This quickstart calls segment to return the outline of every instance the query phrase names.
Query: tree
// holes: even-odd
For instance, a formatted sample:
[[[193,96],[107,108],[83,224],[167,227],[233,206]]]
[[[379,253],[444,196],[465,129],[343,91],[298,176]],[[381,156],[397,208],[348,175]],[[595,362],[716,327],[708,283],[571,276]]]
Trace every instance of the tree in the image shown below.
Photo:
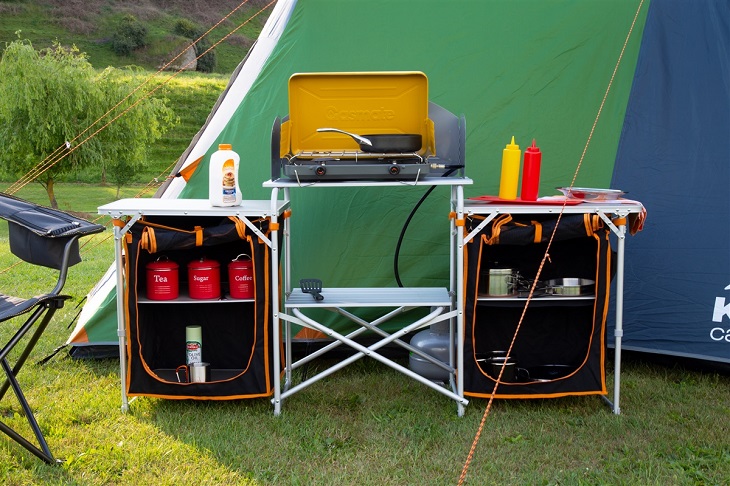
[[[66,48],[57,43],[51,47],[37,52],[28,40],[18,40],[8,44],[0,61],[0,142],[3,148],[0,152],[0,170],[16,177],[23,177],[51,162],[55,164],[32,177],[46,189],[52,207],[57,207],[53,186],[55,181],[67,172],[93,166],[109,167],[119,160],[125,160],[132,169],[145,162],[146,147],[161,137],[176,121],[164,100],[148,97],[140,90],[125,99],[140,84],[141,72],[130,68],[125,70],[110,68],[98,72],[92,68],[85,55],[74,47]],[[122,100],[124,101],[104,118],[104,114]]]
[[[117,160],[109,166],[110,179],[114,182],[116,189],[116,198],[119,198],[121,187],[133,180],[134,174],[136,169],[134,165],[125,160],[121,159],[122,160]]]
[[[144,47],[147,43],[146,37],[147,31],[146,27],[131,14],[127,14],[122,18],[113,35],[112,40],[112,48],[116,54],[124,56],[130,55],[135,50]]]

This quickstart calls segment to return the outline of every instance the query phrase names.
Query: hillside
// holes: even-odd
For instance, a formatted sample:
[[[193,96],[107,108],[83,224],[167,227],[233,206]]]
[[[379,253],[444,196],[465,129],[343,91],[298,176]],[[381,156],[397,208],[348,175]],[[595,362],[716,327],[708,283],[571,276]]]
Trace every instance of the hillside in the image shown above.
[[[207,30],[240,5],[241,0],[132,0],[128,1],[106,0],[42,0],[38,1],[16,0],[0,0],[0,53],[7,43],[17,39],[20,30],[20,38],[30,40],[36,49],[47,47],[57,40],[63,45],[75,45],[88,56],[89,61],[97,69],[113,66],[137,65],[153,73],[188,46],[191,41],[173,33],[175,26],[181,19],[192,22],[197,28]],[[257,37],[273,6],[269,6],[254,19],[248,20],[270,2],[262,0],[249,0],[245,5],[209,34],[210,46],[245,22],[242,27],[215,48],[217,63],[213,73],[187,72],[170,79],[174,72],[162,72],[155,76],[155,83],[165,83],[165,87],[154,95],[165,98],[181,122],[148,151],[148,168],[136,174],[135,182],[145,184],[158,177],[167,173],[204,123],[215,102],[227,84],[230,74],[244,57]],[[112,48],[111,41],[115,27],[125,15],[131,15],[146,27],[149,44],[127,56],[117,56]],[[88,169],[65,178],[69,182],[98,183],[101,179],[101,172]]]
[[[134,64],[154,71],[173,58],[191,43],[190,39],[175,33],[176,24],[183,19],[193,24],[198,32],[206,32],[241,4],[242,0],[46,0],[0,0],[0,51],[6,43],[18,39],[16,32],[20,31],[20,37],[31,41],[37,49],[49,46],[55,39],[64,45],[75,45],[83,52],[87,53],[93,66],[98,68]],[[273,6],[266,0],[250,0],[206,36],[205,40],[211,45],[230,34],[214,51],[217,62],[213,72],[227,74],[233,71],[257,37]],[[130,15],[146,28],[146,45],[127,56],[116,55],[112,45],[113,37],[124,17]],[[251,20],[254,15],[263,9],[261,13]]]

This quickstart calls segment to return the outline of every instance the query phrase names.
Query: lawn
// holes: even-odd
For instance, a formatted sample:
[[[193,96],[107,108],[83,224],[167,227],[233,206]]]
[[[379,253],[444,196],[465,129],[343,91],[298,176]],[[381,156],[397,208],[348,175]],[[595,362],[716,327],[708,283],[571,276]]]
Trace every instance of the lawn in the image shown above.
[[[71,269],[65,291],[73,298],[60,310],[19,377],[54,454],[64,461],[60,466],[45,465],[4,436],[0,436],[0,481],[4,484],[72,484],[95,485],[128,484],[313,484],[440,485],[457,484],[488,401],[472,399],[463,417],[457,417],[455,403],[373,360],[362,360],[286,400],[281,417],[275,417],[269,399],[233,401],[176,401],[143,397],[132,402],[128,413],[122,413],[117,359],[74,360],[63,349],[45,364],[37,363],[64,343],[81,300],[113,261],[112,239],[109,232],[86,239],[81,251],[84,261]],[[621,415],[614,415],[599,397],[496,401],[488,414],[467,475],[466,484],[555,484],[698,485],[727,484],[730,472],[730,375],[681,363],[658,363],[643,356],[625,352],[621,377]],[[31,296],[54,279],[51,274],[18,262],[8,251],[6,225],[0,222],[0,290]],[[62,209],[84,212],[95,218],[96,206],[113,200],[114,188],[60,183],[56,190]],[[0,416],[4,422],[27,432],[28,428],[12,392],[0,402]],[[45,203],[43,190],[28,185],[18,196]],[[14,325],[6,323],[0,326],[0,336],[8,338]],[[127,189],[123,197],[134,197],[140,187]],[[311,375],[324,362],[314,362],[308,371]],[[610,368],[608,388],[612,389],[613,375]]]

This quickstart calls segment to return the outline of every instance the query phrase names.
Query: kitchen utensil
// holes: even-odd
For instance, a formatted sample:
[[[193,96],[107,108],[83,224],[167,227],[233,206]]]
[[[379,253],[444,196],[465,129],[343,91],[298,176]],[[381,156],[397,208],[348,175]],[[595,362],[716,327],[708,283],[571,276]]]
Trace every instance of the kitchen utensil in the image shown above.
[[[620,190],[612,189],[588,188],[578,187],[560,187],[555,188],[567,197],[585,200],[599,201],[610,200],[616,200],[626,194],[626,192]]]
[[[320,292],[322,291],[322,281],[319,279],[300,279],[300,285],[302,292],[311,294],[315,300],[320,301],[324,299]]]
[[[590,295],[594,293],[595,285],[595,281],[589,279],[577,278],[559,278],[557,279],[552,279],[547,281],[545,290],[547,294],[556,295],[569,296]]]
[[[419,134],[384,134],[360,135],[333,128],[318,128],[317,132],[334,132],[343,134],[351,137],[357,142],[363,152],[378,153],[401,153],[416,152],[420,150],[422,146],[422,136]]]
[[[202,383],[210,381],[210,364],[203,362],[198,362],[185,365],[181,365],[176,368],[175,371],[176,376],[179,383]]]
[[[200,383],[209,381],[210,364],[205,362],[201,362],[199,363],[194,363],[189,365],[190,379],[190,383]]]
[[[502,373],[501,382],[514,382],[516,378],[517,362],[508,357],[493,357],[487,360],[487,364],[489,368],[488,374],[495,380],[499,378],[500,371]],[[504,368],[504,371],[501,370]]]
[[[516,272],[512,269],[508,268],[493,268],[488,270],[487,295],[492,296],[507,296],[514,295],[515,293]]]
[[[529,375],[529,379],[537,381],[547,381],[564,377],[575,371],[577,367],[563,364],[547,364],[543,365],[539,365],[533,366],[528,369]]]

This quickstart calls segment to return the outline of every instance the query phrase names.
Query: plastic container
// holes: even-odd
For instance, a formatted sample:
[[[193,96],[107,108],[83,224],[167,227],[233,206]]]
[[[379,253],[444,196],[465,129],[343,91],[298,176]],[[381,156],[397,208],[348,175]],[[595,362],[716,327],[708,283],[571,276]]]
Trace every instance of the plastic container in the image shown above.
[[[519,177],[520,172],[521,152],[519,145],[515,144],[514,136],[512,136],[511,143],[507,145],[503,151],[501,173],[499,195],[500,199],[513,200],[517,198]]]
[[[541,150],[535,145],[535,141],[533,138],[532,145],[525,150],[522,176],[521,199],[525,201],[536,201],[538,196],[540,179],[541,163]]]
[[[209,167],[209,201],[212,206],[221,207],[236,206],[241,205],[242,197],[238,181],[238,175],[240,160],[239,155],[233,151],[231,144],[219,144],[219,150],[211,155]]]

